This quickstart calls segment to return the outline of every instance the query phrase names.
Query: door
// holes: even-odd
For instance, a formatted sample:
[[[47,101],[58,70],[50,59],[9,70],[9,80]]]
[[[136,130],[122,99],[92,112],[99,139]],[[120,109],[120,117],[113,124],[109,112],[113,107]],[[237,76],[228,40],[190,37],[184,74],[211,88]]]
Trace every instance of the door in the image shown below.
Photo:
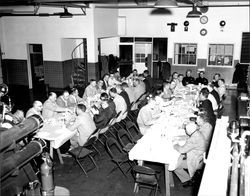
[[[124,44],[120,45],[119,46],[119,58],[120,58],[119,62],[119,66],[121,77],[126,77],[132,72],[133,66],[133,45],[131,44]]]

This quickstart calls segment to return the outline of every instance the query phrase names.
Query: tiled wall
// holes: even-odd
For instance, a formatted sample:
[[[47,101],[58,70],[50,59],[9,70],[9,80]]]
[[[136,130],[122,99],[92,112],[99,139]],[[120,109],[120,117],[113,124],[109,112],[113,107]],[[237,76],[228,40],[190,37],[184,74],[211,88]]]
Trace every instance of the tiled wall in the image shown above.
[[[49,86],[49,87],[58,88],[64,88],[63,75],[63,69],[62,62],[54,61],[44,61],[44,69],[45,83],[50,85]]]
[[[27,66],[27,62],[26,60],[14,59],[3,59],[2,62],[3,74],[4,82],[8,84],[19,85],[27,85],[28,87],[28,77]]]

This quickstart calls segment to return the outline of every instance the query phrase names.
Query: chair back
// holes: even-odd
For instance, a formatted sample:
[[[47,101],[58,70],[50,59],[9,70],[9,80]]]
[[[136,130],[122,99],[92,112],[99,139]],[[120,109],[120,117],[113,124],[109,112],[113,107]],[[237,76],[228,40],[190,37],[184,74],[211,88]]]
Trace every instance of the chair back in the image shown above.
[[[105,145],[106,143],[106,148],[109,154],[112,158],[116,157],[122,154],[124,154],[124,153],[121,147],[116,140],[112,137],[111,137],[107,139]]]
[[[92,136],[91,138],[90,136],[84,145],[84,147],[88,147],[94,145],[97,139],[97,137],[96,136]]]
[[[136,123],[130,122],[132,121],[127,121],[126,124],[126,129],[127,129],[129,133],[132,137],[133,138],[136,136],[141,135],[140,131],[139,130],[135,124]]]
[[[129,143],[133,143],[133,139],[131,137],[125,129],[119,129],[117,133],[117,136],[118,140],[122,147],[124,147]]]

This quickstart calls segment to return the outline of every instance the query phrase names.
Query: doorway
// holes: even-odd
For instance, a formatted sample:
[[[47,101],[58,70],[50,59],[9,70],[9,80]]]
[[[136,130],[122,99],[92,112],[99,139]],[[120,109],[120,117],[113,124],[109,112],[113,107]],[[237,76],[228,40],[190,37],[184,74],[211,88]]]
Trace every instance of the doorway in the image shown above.
[[[135,59],[134,68],[138,70],[138,73],[143,73],[144,70],[148,70],[151,75],[152,72],[151,68],[151,64],[152,58],[151,60],[152,48],[152,43],[137,43],[136,41],[135,46]]]
[[[124,44],[120,45],[119,46],[119,59],[120,57],[119,65],[121,77],[127,77],[131,72],[132,74],[133,62],[133,45],[131,44]]]
[[[28,63],[28,71],[29,85],[29,89],[45,89],[44,76],[44,72],[43,55],[42,44],[28,44],[28,56],[29,54]]]

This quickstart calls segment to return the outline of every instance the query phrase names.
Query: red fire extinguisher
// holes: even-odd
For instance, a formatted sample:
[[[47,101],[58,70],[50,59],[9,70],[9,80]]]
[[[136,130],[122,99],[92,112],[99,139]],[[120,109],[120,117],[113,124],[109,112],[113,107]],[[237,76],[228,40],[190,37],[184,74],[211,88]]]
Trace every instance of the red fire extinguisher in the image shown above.
[[[49,154],[46,152],[42,154],[43,163],[42,163],[40,168],[41,172],[41,176],[42,190],[42,196],[54,196],[54,189],[53,172],[53,163],[51,159]]]

